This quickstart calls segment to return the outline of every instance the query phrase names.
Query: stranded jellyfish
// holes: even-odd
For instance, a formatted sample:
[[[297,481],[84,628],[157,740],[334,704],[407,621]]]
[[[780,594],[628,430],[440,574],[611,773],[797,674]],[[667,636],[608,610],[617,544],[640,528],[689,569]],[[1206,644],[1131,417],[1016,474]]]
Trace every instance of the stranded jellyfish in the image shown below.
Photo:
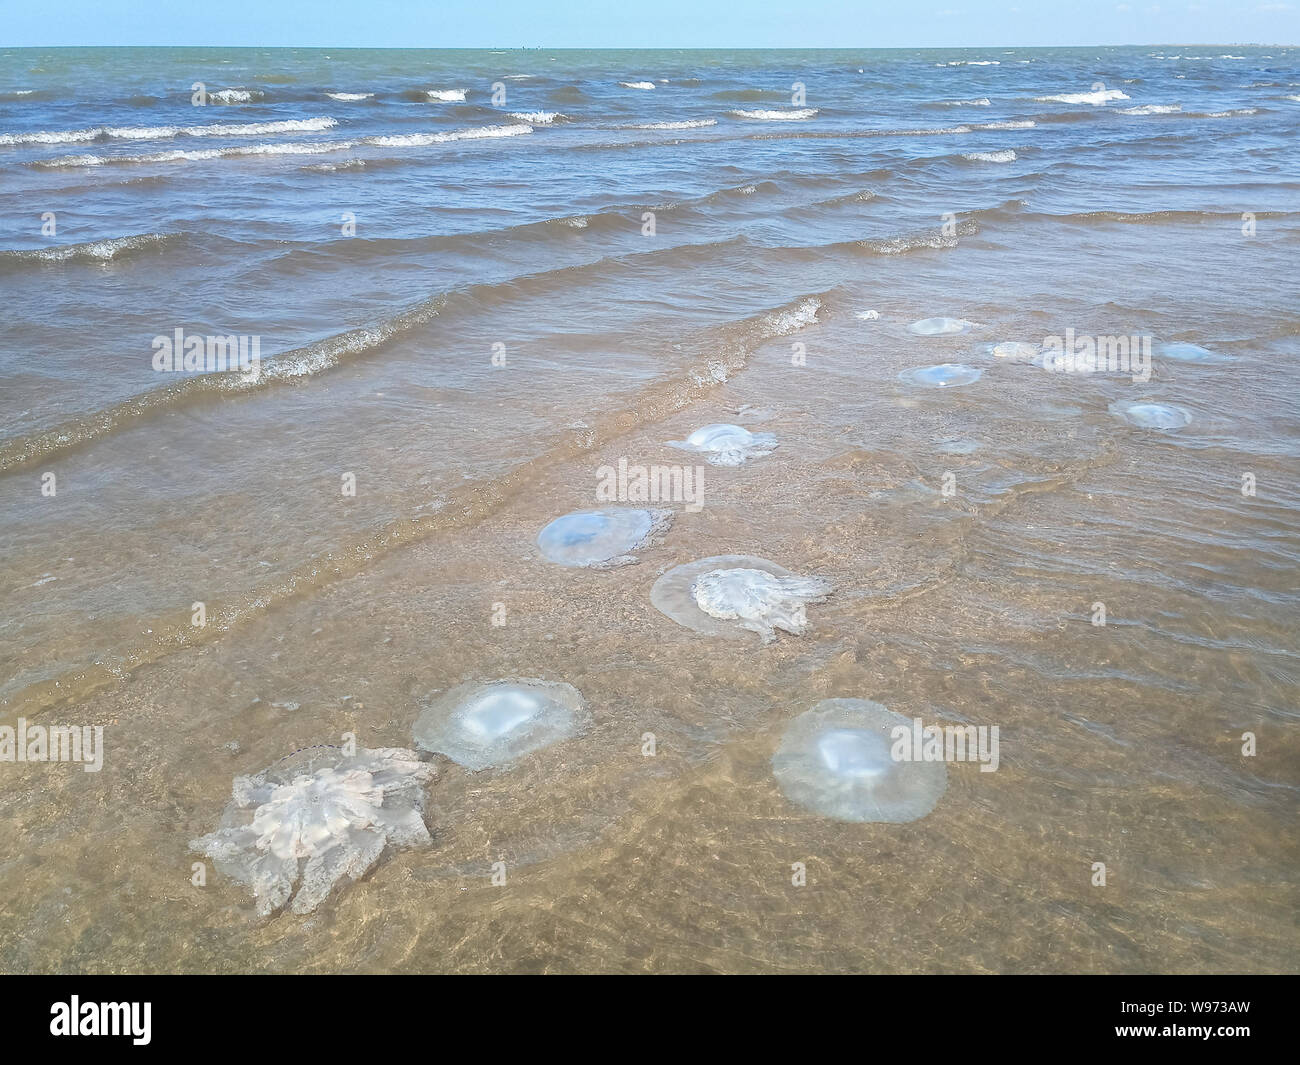
[[[1012,362],[1032,362],[1040,354],[1040,347],[1036,344],[1018,341],[1005,341],[992,345],[990,352],[994,357]]]
[[[564,566],[606,568],[633,563],[637,559],[629,553],[645,546],[668,528],[672,521],[672,512],[665,509],[643,509],[619,508],[569,513],[553,520],[538,535],[537,542],[542,554],[549,560]]]
[[[902,372],[898,376],[901,381],[919,386],[938,388],[966,385],[978,380],[982,375],[982,370],[962,364],[949,363],[926,367],[913,368]]]
[[[235,777],[231,797],[218,830],[190,842],[190,848],[211,858],[222,872],[251,889],[259,915],[267,916],[293,898],[290,908],[296,915],[314,911],[340,881],[357,881],[378,862],[386,848],[427,846],[431,840],[421,815],[425,786],[437,770],[407,749],[360,749],[348,756],[341,747],[308,747],[249,777]]]
[[[903,823],[923,818],[934,808],[948,786],[945,762],[894,759],[894,729],[913,730],[913,722],[877,703],[860,699],[827,699],[791,721],[771,762],[780,791],[791,801],[811,811],[840,821]]]
[[[913,323],[909,326],[909,330],[915,335],[928,336],[935,336],[959,334],[967,331],[973,323],[966,320],[942,317],[924,319]]]
[[[1179,342],[1167,342],[1157,346],[1155,353],[1158,357],[1183,362],[1223,362],[1230,361],[1230,357],[1191,343]]]
[[[807,630],[806,604],[824,602],[833,589],[830,583],[820,578],[799,576],[765,559],[733,555],[710,557],[672,569],[659,578],[651,590],[651,602],[662,613],[694,631],[713,636],[742,637],[747,631],[759,634],[764,644],[771,643],[778,629],[799,636]]]
[[[749,458],[761,457],[771,453],[777,445],[776,437],[770,433],[752,433],[737,425],[720,423],[707,425],[693,432],[683,441],[668,441],[670,446],[702,454],[707,462],[713,465],[731,467],[743,465]]]
[[[1184,408],[1170,404],[1130,401],[1118,401],[1110,405],[1111,412],[1138,427],[1165,430],[1179,429],[1189,424],[1192,419],[1191,413]]]
[[[419,748],[444,755],[472,771],[506,767],[528,754],[569,737],[584,728],[589,718],[581,694],[568,684],[538,680],[499,681],[485,685],[474,682],[465,683],[427,703],[413,730]]]

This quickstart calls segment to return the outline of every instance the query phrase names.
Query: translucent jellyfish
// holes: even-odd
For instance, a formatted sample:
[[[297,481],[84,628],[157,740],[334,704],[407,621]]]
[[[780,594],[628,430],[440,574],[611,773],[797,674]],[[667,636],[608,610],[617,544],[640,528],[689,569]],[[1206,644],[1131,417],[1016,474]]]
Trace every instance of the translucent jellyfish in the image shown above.
[[[435,768],[407,749],[360,749],[348,756],[342,748],[322,746],[301,750],[251,777],[237,777],[219,829],[188,844],[192,850],[209,856],[222,872],[251,889],[259,915],[266,916],[281,908],[293,896],[291,911],[299,915],[314,911],[340,881],[357,881],[377,863],[386,848],[429,846],[430,836],[421,816],[425,786],[436,774]]]
[[[898,375],[900,380],[910,384],[934,388],[953,387],[972,383],[982,377],[982,370],[963,364],[949,364],[915,368],[904,371]]]
[[[1040,348],[1038,344],[1016,341],[1005,341],[992,345],[990,352],[994,357],[1012,362],[1031,362],[1040,354]]]
[[[444,754],[456,763],[474,771],[507,767],[526,755],[574,735],[585,727],[589,719],[581,693],[568,684],[538,680],[517,680],[480,684],[476,682],[465,683],[429,702],[414,726],[415,743],[423,750]]]
[[[872,309],[856,313],[856,317],[861,320],[865,320],[869,321],[874,320],[878,320],[880,316],[877,310]]]
[[[1168,342],[1157,345],[1155,353],[1159,357],[1176,361],[1189,362],[1222,362],[1231,361],[1231,357],[1210,350],[1195,344],[1179,342]]]
[[[771,453],[777,446],[776,437],[770,433],[752,433],[738,425],[717,423],[708,425],[696,430],[684,441],[669,441],[670,446],[703,454],[707,462],[714,465],[732,467],[743,465],[750,458],[761,457]]]
[[[777,628],[797,636],[807,631],[806,605],[825,601],[832,591],[832,584],[820,578],[799,576],[769,561],[751,556],[714,556],[674,568],[660,577],[651,590],[651,601],[658,610],[689,629],[708,635],[738,638],[750,631],[759,634],[764,645],[773,641]]]
[[[809,810],[840,821],[904,823],[919,819],[931,812],[947,788],[947,773],[944,761],[895,760],[893,730],[900,727],[912,732],[913,722],[875,702],[859,699],[828,699],[793,720],[771,762],[780,791],[793,802]]]
[[[974,324],[966,320],[942,317],[919,320],[908,327],[913,334],[924,336],[952,335],[965,332]]]
[[[1110,405],[1111,412],[1138,427],[1165,430],[1179,429],[1189,424],[1192,419],[1191,413],[1184,408],[1175,405],[1151,402],[1129,401],[1118,401]]]
[[[658,537],[672,524],[672,512],[665,509],[618,508],[602,510],[572,512],[550,522],[538,535],[537,541],[542,554],[549,560],[564,566],[577,567],[608,568],[636,562],[636,558],[629,552],[642,548]]]

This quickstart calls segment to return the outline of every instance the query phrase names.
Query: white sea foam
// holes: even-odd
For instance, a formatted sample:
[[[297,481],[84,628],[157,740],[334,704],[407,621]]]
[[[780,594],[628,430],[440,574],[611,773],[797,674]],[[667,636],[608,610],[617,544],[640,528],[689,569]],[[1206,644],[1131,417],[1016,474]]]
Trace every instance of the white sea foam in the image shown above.
[[[426,96],[431,100],[441,102],[464,102],[466,97],[466,90],[462,89],[446,89],[444,90],[426,90]]]
[[[1007,149],[997,151],[964,153],[963,158],[969,161],[973,161],[997,163],[1005,163],[1015,161],[1017,157],[1014,150]]]
[[[47,168],[79,167],[118,164],[142,164],[208,160],[242,156],[319,154],[354,147],[354,141],[338,142],[292,143],[269,143],[217,149],[174,150],[136,155],[106,156],[90,154],[58,157],[53,159],[35,161],[30,165]]]
[[[374,93],[330,92],[326,94],[329,98],[339,101],[346,102],[350,102],[373,98]]]
[[[957,60],[953,61],[949,61],[945,64],[935,64],[939,66],[945,65],[950,66],[957,66],[968,65],[977,66],[1000,65],[1000,61],[978,61]]]
[[[717,125],[717,119],[699,119],[695,120],[670,121],[636,124],[630,124],[618,127],[622,129],[663,130],[680,130],[713,126]]]
[[[560,113],[545,111],[534,111],[532,112],[510,112],[510,117],[535,125],[551,125],[558,119],[562,120],[568,117]]]
[[[818,109],[808,108],[779,110],[757,109],[741,109],[730,111],[729,114],[735,117],[749,120],[762,121],[790,121],[810,119],[818,113]]]
[[[1036,122],[1032,120],[1009,120],[977,124],[974,128],[982,130],[1003,130],[1035,128]]]
[[[1119,109],[1118,113],[1137,116],[1167,114],[1181,112],[1182,108],[1180,104],[1164,105],[1149,104],[1130,108]]]
[[[941,106],[991,106],[991,100],[985,96],[981,98],[949,101],[941,101]]]
[[[532,133],[532,126],[522,124],[518,125],[476,127],[443,133],[415,134],[369,137],[361,143],[386,147],[413,147],[464,140],[500,138]]]
[[[1080,93],[1069,93],[1035,97],[1036,102],[1075,104],[1086,104],[1094,106],[1101,106],[1110,101],[1131,99],[1128,95],[1119,89],[1098,89],[1090,92]]]
[[[619,85],[624,88],[642,90],[651,90],[655,89],[654,83],[649,81],[639,81],[637,82],[619,82]]]
[[[251,102],[255,97],[259,98],[263,95],[260,91],[229,88],[209,93],[208,98],[222,104],[234,104]]]
[[[24,133],[0,134],[0,145],[77,143],[105,139],[150,140],[170,139],[179,136],[195,137],[265,135],[294,132],[321,132],[337,125],[336,120],[330,117],[248,123],[221,123],[197,126],[113,127],[95,127],[89,129]]]

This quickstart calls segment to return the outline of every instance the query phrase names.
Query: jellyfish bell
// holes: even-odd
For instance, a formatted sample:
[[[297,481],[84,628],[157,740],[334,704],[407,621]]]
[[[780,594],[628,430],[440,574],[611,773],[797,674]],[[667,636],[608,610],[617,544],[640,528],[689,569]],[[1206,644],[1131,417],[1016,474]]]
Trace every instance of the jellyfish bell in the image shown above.
[[[778,629],[794,635],[803,635],[807,629],[806,606],[825,601],[832,591],[832,584],[820,578],[800,576],[760,557],[734,556],[714,556],[677,567],[660,576],[651,590],[651,603],[662,613],[691,630],[713,636],[742,639],[748,633],[758,633],[764,645],[772,642]]]
[[[702,454],[707,462],[713,465],[733,467],[743,465],[748,459],[761,457],[771,453],[777,446],[776,437],[770,433],[753,433],[736,424],[714,423],[696,430],[683,441],[668,441],[670,446]]]
[[[250,777],[235,777],[231,800],[216,831],[190,842],[190,848],[211,858],[219,870],[251,889],[259,915],[267,916],[289,903],[294,914],[313,912],[340,882],[359,880],[390,849],[428,846],[432,840],[422,818],[425,786],[436,776],[436,768],[406,748],[359,749],[349,755],[340,747],[320,746],[301,750]]]
[[[1036,344],[1018,341],[1004,341],[991,345],[989,352],[993,357],[1010,362],[1032,362],[1040,355],[1040,346]]]
[[[982,375],[983,370],[962,364],[948,364],[914,368],[901,372],[898,376],[901,381],[918,386],[934,388],[954,387],[969,384],[979,380]]]
[[[973,324],[967,320],[944,317],[935,317],[916,321],[909,326],[909,330],[915,335],[926,336],[932,336],[953,335],[963,333],[969,330]]]
[[[1231,361],[1231,357],[1210,350],[1195,344],[1184,342],[1166,342],[1158,345],[1154,351],[1158,357],[1175,361],[1199,363],[1214,363]]]
[[[661,535],[672,523],[672,511],[665,509],[610,508],[612,509],[573,512],[555,519],[543,528],[537,538],[539,549],[548,560],[569,567],[608,568],[637,562],[631,552],[645,547]]]
[[[900,760],[894,758],[894,730],[900,727],[912,732],[913,722],[875,702],[861,699],[828,699],[791,721],[771,762],[779,790],[790,800],[805,809],[840,821],[902,823],[918,820],[931,812],[947,788],[947,771],[944,761]]]
[[[1110,405],[1110,412],[1138,427],[1165,430],[1176,430],[1184,427],[1192,421],[1192,414],[1183,407],[1170,404],[1142,401],[1118,401]]]
[[[486,683],[468,682],[428,702],[414,726],[415,743],[423,750],[443,754],[458,764],[474,771],[495,768],[506,768],[527,755],[579,733],[590,720],[581,694],[569,684],[539,680],[521,680]]]

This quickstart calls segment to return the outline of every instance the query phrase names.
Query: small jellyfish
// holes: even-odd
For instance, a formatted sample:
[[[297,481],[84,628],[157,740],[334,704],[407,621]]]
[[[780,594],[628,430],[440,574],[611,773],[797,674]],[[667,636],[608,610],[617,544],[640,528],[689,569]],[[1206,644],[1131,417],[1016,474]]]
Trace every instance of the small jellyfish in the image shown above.
[[[807,628],[806,605],[823,602],[832,593],[832,584],[820,578],[800,576],[766,560],[749,556],[715,556],[674,568],[660,577],[651,590],[651,602],[659,611],[688,628],[707,635],[737,638],[750,631],[758,634],[765,645],[773,641],[777,628],[793,635],[803,635]]]
[[[608,568],[636,562],[636,558],[629,552],[642,548],[659,536],[672,524],[672,512],[665,509],[614,509],[573,512],[554,519],[538,535],[537,542],[542,553],[549,561],[572,567]]]
[[[1138,427],[1165,430],[1172,430],[1184,427],[1192,421],[1192,414],[1184,408],[1175,405],[1151,402],[1129,401],[1118,401],[1110,405],[1111,412]]]
[[[771,453],[777,446],[776,437],[770,433],[752,433],[738,425],[717,423],[704,426],[690,434],[685,441],[668,441],[669,445],[681,449],[701,453],[709,463],[718,466],[733,467],[742,465],[750,458],[761,457]]]
[[[1040,354],[1040,346],[1036,344],[1017,341],[1005,341],[993,345],[990,350],[993,356],[1011,362],[1032,362]]]
[[[500,681],[484,685],[474,682],[465,683],[429,702],[414,726],[416,745],[424,750],[443,754],[456,763],[474,771],[507,767],[527,755],[575,734],[585,727],[589,719],[581,693],[569,684],[539,680]]]
[[[894,729],[913,730],[913,722],[877,703],[861,699],[827,699],[791,721],[771,762],[779,789],[791,801],[811,811],[840,821],[902,823],[917,820],[931,812],[947,788],[947,773],[944,761],[900,760],[894,758]]]
[[[923,336],[935,336],[959,334],[968,331],[973,324],[967,320],[941,317],[920,320],[911,324],[908,328],[913,334]]]
[[[250,888],[262,917],[280,909],[293,895],[291,910],[298,915],[313,912],[340,881],[361,879],[388,848],[428,846],[431,840],[421,815],[425,786],[436,774],[435,768],[407,749],[360,749],[348,756],[341,747],[318,746],[301,750],[253,776],[237,777],[219,829],[188,844],[192,850],[210,857],[221,871]]]
[[[1166,342],[1157,346],[1155,353],[1159,357],[1176,361],[1186,362],[1209,363],[1231,361],[1231,357],[1210,350],[1195,344],[1180,342]]]
[[[865,320],[869,321],[874,320],[878,320],[880,316],[877,310],[872,309],[856,313],[856,317],[861,320]]]
[[[983,375],[981,369],[962,364],[948,364],[914,368],[898,374],[899,380],[916,385],[935,388],[952,387],[969,384],[978,380]]]

